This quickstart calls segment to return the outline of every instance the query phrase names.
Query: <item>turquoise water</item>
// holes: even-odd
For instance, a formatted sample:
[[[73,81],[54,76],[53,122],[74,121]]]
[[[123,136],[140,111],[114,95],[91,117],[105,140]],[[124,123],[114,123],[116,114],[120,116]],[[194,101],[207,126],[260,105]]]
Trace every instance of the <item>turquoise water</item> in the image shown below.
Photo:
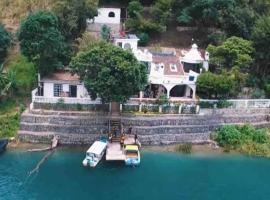
[[[28,200],[35,199],[39,200],[48,199],[66,200],[73,199],[106,200],[161,200],[165,199],[188,200],[198,199],[215,200],[250,200],[270,200],[270,160],[267,159],[225,155],[220,156],[184,155],[168,153],[142,152],[142,161],[140,166],[136,168],[130,168],[126,167],[121,163],[108,163],[103,161],[94,169],[82,168],[81,163],[85,154],[81,151],[67,150],[57,150],[41,167],[38,172],[28,178],[28,173],[32,170],[45,153],[27,153],[19,151],[8,151],[0,156],[0,200]]]

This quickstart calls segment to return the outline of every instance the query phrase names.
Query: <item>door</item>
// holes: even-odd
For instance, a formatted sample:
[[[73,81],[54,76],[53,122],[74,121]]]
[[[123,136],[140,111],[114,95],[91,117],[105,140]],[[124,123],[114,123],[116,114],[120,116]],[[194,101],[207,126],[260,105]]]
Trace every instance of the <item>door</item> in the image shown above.
[[[77,86],[75,85],[70,85],[70,97],[72,97],[76,98],[77,96]]]

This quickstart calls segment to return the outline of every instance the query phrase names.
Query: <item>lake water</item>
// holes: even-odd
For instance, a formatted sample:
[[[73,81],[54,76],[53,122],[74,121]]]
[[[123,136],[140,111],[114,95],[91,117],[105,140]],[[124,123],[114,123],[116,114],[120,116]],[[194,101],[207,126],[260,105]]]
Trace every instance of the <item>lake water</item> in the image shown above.
[[[122,163],[114,163],[102,162],[95,169],[83,168],[81,162],[84,157],[84,152],[75,150],[61,149],[55,152],[41,167],[39,171],[29,177],[28,174],[46,153],[27,153],[20,151],[11,150],[0,155],[0,200],[28,200],[35,199],[39,200],[48,199],[67,200],[71,199],[108,200],[165,200],[169,199],[182,200],[204,199],[209,200],[250,200],[270,200],[270,159],[254,158],[232,155],[183,155],[175,153],[166,153],[146,151],[142,152],[142,158],[141,165],[136,168],[125,167]]]

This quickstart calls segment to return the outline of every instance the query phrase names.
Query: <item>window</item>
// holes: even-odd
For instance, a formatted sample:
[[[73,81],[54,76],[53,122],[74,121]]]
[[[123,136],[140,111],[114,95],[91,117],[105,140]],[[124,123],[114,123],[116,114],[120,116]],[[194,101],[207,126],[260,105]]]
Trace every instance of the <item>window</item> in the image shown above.
[[[54,95],[55,97],[59,97],[63,91],[63,87],[62,84],[54,84]]]
[[[159,71],[159,66],[160,65],[156,64],[154,69],[156,70],[154,71]]]
[[[122,42],[118,42],[117,45],[122,48]]]
[[[109,12],[108,17],[113,18],[115,17],[115,13],[113,12]]]
[[[170,64],[170,70],[173,72],[177,72],[177,68],[176,64]]]
[[[125,43],[124,45],[124,49],[131,49],[131,47],[130,43]]]
[[[69,88],[69,97],[73,97],[76,98],[77,96],[77,86],[75,85],[70,85]]]

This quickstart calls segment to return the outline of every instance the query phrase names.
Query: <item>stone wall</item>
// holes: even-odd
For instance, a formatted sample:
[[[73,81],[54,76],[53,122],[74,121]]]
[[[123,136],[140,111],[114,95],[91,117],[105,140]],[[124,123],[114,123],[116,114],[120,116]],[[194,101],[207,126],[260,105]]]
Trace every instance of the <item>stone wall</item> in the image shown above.
[[[211,132],[224,124],[239,124],[250,123],[258,127],[270,127],[270,123],[269,119],[270,113],[270,109],[237,110],[235,109],[219,109],[214,111],[212,110],[202,109],[200,115],[133,115],[127,114],[120,117],[113,117],[120,119],[125,131],[131,126],[133,134],[137,134],[142,144],[148,144],[152,145],[188,142],[196,143],[208,140]],[[101,113],[87,112],[64,112],[33,110],[30,112],[26,111],[21,118],[19,136],[23,141],[36,142],[42,142],[49,143],[53,135],[60,135],[60,143],[65,144],[89,144],[98,138],[105,136],[108,132],[108,120],[111,118],[107,115],[102,115]]]

